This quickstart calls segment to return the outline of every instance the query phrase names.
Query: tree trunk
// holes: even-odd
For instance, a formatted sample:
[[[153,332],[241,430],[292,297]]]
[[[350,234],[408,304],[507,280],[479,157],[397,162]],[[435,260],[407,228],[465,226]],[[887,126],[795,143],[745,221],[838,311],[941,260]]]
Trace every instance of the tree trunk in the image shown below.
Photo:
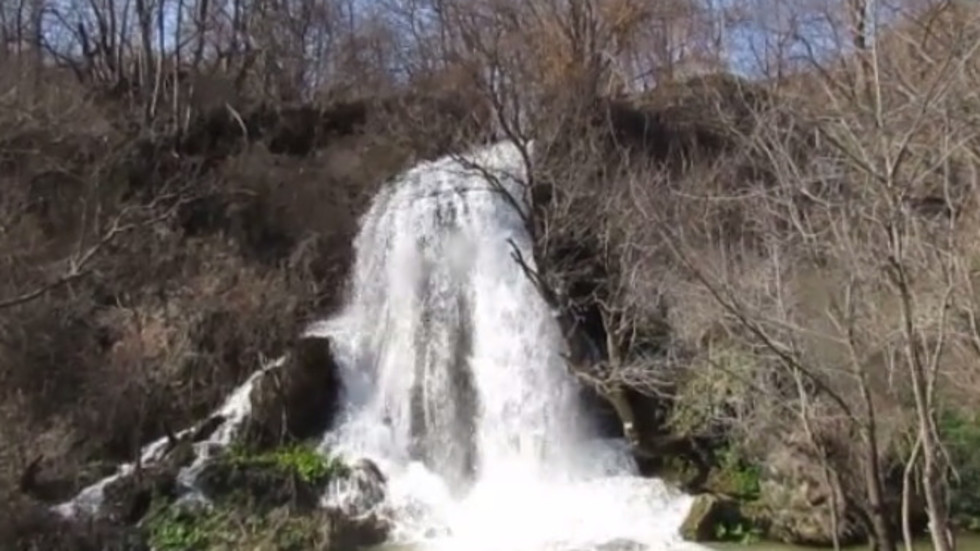
[[[930,526],[930,533],[935,551],[953,551],[953,545],[949,526],[945,500],[940,487],[942,483],[938,455],[938,446],[934,433],[928,425],[928,419],[924,417],[919,420],[923,443],[922,447],[923,457],[922,480]]]
[[[869,455],[866,459],[865,475],[868,504],[868,515],[871,526],[872,536],[871,540],[874,551],[896,551],[896,540],[887,517],[883,502],[876,446],[873,442],[869,444]],[[875,449],[875,454],[871,456],[870,449]]]
[[[141,65],[139,95],[140,99],[143,103],[144,115],[144,124],[148,124],[152,116],[152,99],[150,95],[152,93],[151,84],[155,72],[156,62],[154,55],[152,41],[152,15],[149,11],[146,0],[136,0],[136,9],[138,24],[140,29],[142,66]]]
[[[913,474],[914,468],[921,450],[921,438],[918,438],[915,443],[907,461],[903,476],[902,499],[902,510],[901,514],[903,541],[906,551],[913,551],[913,543],[910,523],[911,493],[911,488],[913,481]]]
[[[897,288],[901,299],[905,341],[905,350],[914,399],[922,456],[922,472],[921,477],[930,527],[930,533],[935,551],[953,551],[943,488],[940,444],[936,425],[932,394],[934,387],[934,364],[928,365],[923,357],[924,353],[920,334],[916,329],[913,296],[905,268],[896,253],[894,262],[895,272],[893,281]],[[892,234],[892,250],[900,253],[902,240],[896,234]],[[938,350],[933,362],[938,362]]]
[[[868,515],[873,535],[872,539],[875,551],[897,551],[896,539],[884,505],[882,477],[880,471],[876,419],[873,400],[867,383],[866,376],[859,366],[855,365],[856,374],[859,382],[861,395],[863,400],[867,419],[862,427],[863,437],[866,446],[865,453],[865,471],[864,475],[868,505]]]

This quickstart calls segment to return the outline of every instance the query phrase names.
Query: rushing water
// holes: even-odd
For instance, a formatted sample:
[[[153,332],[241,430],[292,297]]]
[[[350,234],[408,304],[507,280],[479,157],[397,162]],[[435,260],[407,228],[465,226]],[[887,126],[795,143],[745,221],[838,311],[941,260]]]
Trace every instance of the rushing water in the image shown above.
[[[534,269],[531,243],[516,204],[505,197],[520,198],[524,164],[515,145],[503,142],[470,154],[466,159],[448,158],[416,166],[379,194],[361,224],[349,303],[337,317],[312,326],[310,334],[331,339],[343,371],[346,409],[338,427],[324,437],[324,447],[349,457],[368,457],[388,475],[387,509],[395,524],[393,543],[424,549],[511,551],[593,549],[608,545],[665,549],[684,546],[676,533],[691,500],[656,480],[637,477],[631,456],[620,442],[599,440],[578,402],[576,384],[562,358],[566,347],[553,314],[516,260],[515,251]]]

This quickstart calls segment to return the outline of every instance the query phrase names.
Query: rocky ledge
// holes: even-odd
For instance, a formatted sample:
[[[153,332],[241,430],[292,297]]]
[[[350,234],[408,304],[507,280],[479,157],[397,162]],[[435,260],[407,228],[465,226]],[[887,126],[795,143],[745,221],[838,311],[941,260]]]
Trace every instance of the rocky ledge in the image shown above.
[[[799,435],[783,434],[750,453],[716,431],[713,435],[674,430],[666,420],[665,405],[656,398],[626,392],[606,399],[613,403],[631,443],[642,472],[648,476],[657,476],[696,497],[681,530],[681,536],[688,541],[709,542],[768,540],[791,544],[830,547],[836,538],[842,546],[866,541],[867,533],[856,508],[831,487],[818,459],[797,443]],[[922,519],[914,518],[915,529],[921,527]],[[836,507],[837,522],[832,521]]]
[[[349,465],[317,448],[315,441],[331,423],[339,386],[328,339],[299,338],[285,357],[259,372],[239,389],[248,405],[230,401],[208,418],[178,434],[169,434],[144,449],[138,462],[120,467],[114,475],[67,495],[32,495],[32,489],[52,487],[40,466],[25,473],[23,506],[33,512],[3,537],[17,549],[67,549],[111,551],[194,551],[234,549],[327,551],[333,549],[354,549],[383,542],[389,532],[388,522],[378,510],[385,496],[385,479],[376,466],[364,459]],[[323,498],[330,494],[338,495],[337,504]]]
[[[330,485],[363,478],[358,466],[349,466],[334,458],[329,458],[309,445],[297,444],[259,453],[233,448],[214,459],[200,473],[197,484],[202,495],[166,503],[152,510],[142,522],[149,544],[158,551],[230,549],[309,550],[351,549],[383,542],[388,532],[388,522],[370,507],[356,511],[325,505],[321,501]]]

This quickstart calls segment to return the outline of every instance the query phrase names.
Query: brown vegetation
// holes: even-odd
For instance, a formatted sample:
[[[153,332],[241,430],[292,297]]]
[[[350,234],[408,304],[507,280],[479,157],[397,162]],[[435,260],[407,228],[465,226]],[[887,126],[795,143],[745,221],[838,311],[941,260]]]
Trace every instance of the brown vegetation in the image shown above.
[[[636,446],[662,467],[673,453],[712,470],[724,449],[768,468],[757,493],[771,510],[802,503],[818,519],[806,527],[770,511],[770,534],[792,541],[835,543],[868,536],[884,551],[911,535],[919,512],[929,513],[936,549],[950,550],[945,503],[954,473],[942,415],[975,410],[977,334],[976,259],[977,82],[975,10],[955,3],[819,0],[785,11],[762,0],[744,0],[722,9],[713,2],[617,0],[385,0],[377,12],[352,1],[141,0],[71,3],[72,12],[42,1],[0,3],[0,421],[0,502],[13,504],[62,499],[146,442],[205,414],[229,388],[292,341],[302,323],[335,307],[341,297],[358,215],[383,180],[411,162],[467,147],[492,135],[535,146],[528,187],[541,290],[562,312],[578,375],[614,404]],[[701,73],[725,66],[728,33],[742,29],[762,37],[753,79]],[[886,25],[869,28],[870,9],[890,10]],[[26,513],[15,530],[55,521]],[[30,465],[33,499],[22,496],[22,475]],[[273,440],[281,427],[256,426],[255,431]],[[805,21],[826,23],[817,37]],[[83,548],[87,532],[65,548]]]
[[[976,12],[944,4],[927,13],[907,12],[878,41],[861,20],[868,6],[853,2],[838,25],[855,33],[849,55],[809,59],[810,71],[790,79],[748,84],[731,79],[687,81],[678,91],[663,85],[640,120],[648,150],[618,141],[611,156],[601,118],[598,134],[576,133],[569,150],[559,149],[554,164],[542,163],[535,178],[557,182],[541,214],[540,243],[553,297],[601,341],[602,362],[579,357],[579,374],[615,397],[628,426],[637,420],[631,389],[661,396],[675,403],[659,428],[700,436],[718,435],[767,468],[760,500],[775,512],[792,506],[773,491],[805,483],[821,487],[808,513],[829,502],[827,540],[853,539],[857,524],[878,549],[890,550],[914,535],[917,514],[926,514],[935,548],[953,548],[947,494],[953,466],[944,447],[944,412],[969,408],[951,382],[963,383],[975,369],[973,279],[977,145]],[[823,536],[787,535],[798,541],[826,541]],[[650,153],[671,152],[669,164]],[[663,451],[663,438],[647,443]]]
[[[336,306],[342,296],[358,217],[380,184],[411,161],[440,154],[454,136],[444,136],[442,142],[405,131],[423,116],[461,133],[472,116],[452,96],[398,95],[320,107],[281,108],[258,102],[201,113],[183,133],[155,133],[135,125],[113,100],[93,99],[89,85],[64,80],[59,91],[40,85],[46,96],[22,97],[19,82],[9,82],[0,123],[2,175],[0,250],[3,277],[0,286],[0,500],[11,507],[5,530],[38,535],[57,524],[35,499],[54,504],[112,470],[117,462],[131,460],[143,443],[195,422],[258,365],[285,351],[306,322]],[[102,529],[26,544],[29,548],[101,549],[106,543]],[[4,545],[17,539],[3,531]],[[30,487],[21,483],[30,469]]]

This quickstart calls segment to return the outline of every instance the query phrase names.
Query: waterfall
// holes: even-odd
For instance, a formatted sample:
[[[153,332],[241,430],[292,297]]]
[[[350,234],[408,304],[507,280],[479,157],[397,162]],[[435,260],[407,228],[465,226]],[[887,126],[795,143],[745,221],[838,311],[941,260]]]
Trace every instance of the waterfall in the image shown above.
[[[367,458],[376,463],[388,478],[386,507],[394,523],[393,541],[422,549],[514,551],[592,549],[618,541],[658,549],[684,546],[676,534],[691,500],[655,479],[640,478],[623,442],[601,440],[578,404],[576,382],[563,361],[564,343],[555,316],[515,258],[522,258],[530,270],[535,269],[531,239],[523,224],[522,183],[526,177],[518,147],[505,141],[459,157],[449,157],[415,166],[381,191],[364,217],[355,245],[356,258],[347,305],[337,316],[311,326],[308,334],[332,339],[344,386],[344,410],[334,429],[324,437],[323,447],[352,459]]]
[[[362,220],[347,305],[337,316],[309,326],[307,335],[331,339],[343,386],[343,410],[333,429],[322,438],[322,451],[343,456],[356,468],[353,476],[331,483],[322,504],[351,515],[379,514],[391,521],[393,544],[408,544],[413,551],[546,551],[702,549],[681,541],[677,532],[693,500],[657,480],[640,477],[624,441],[600,439],[578,401],[578,388],[562,357],[567,348],[554,315],[525,272],[535,270],[531,239],[523,225],[527,207],[521,202],[525,165],[517,147],[507,141],[458,157],[449,157],[415,166],[380,192]],[[220,422],[206,438],[194,444],[195,458],[177,477],[184,499],[199,499],[195,479],[216,449],[229,445],[251,410],[250,395],[257,379],[284,364],[282,358],[261,368],[231,394],[209,419]],[[93,515],[102,508],[106,486],[134,472],[134,464],[124,464],[114,473],[53,510],[66,517]],[[166,437],[144,446],[140,459],[145,465],[159,462],[167,451]],[[176,435],[180,439],[195,432],[194,426]]]

